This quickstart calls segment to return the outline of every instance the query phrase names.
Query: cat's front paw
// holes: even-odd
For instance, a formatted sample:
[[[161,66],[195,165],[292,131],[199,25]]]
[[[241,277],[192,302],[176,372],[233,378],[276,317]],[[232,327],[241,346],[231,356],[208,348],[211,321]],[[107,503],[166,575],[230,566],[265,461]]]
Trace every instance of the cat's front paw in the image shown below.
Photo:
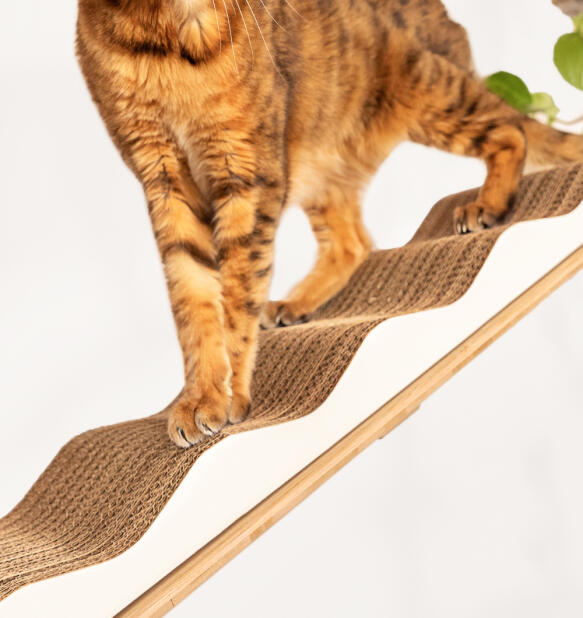
[[[291,303],[287,301],[269,301],[266,305],[260,320],[260,326],[264,329],[289,326],[296,324],[301,324],[308,321],[308,316]]]
[[[193,394],[186,391],[180,395],[170,408],[168,419],[168,432],[171,439],[178,447],[188,448],[200,442],[207,436],[211,436],[221,431],[228,421],[228,411],[230,407],[230,396],[226,393],[214,392],[210,395]]]
[[[455,233],[460,234],[465,234],[482,230],[487,229],[493,226],[497,223],[499,217],[491,212],[482,204],[475,202],[461,207],[457,207],[454,211],[453,220]]]

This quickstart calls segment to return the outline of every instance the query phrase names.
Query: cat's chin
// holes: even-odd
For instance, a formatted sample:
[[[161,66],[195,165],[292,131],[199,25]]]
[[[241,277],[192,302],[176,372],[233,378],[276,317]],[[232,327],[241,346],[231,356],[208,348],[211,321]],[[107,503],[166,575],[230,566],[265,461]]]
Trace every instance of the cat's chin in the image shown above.
[[[201,59],[219,50],[222,44],[222,33],[228,32],[228,25],[223,11],[216,11],[216,5],[210,0],[171,0],[171,9],[174,13],[176,23],[180,25],[178,37],[182,47],[193,59]]]
[[[206,11],[210,6],[212,9],[212,0],[170,0],[169,4],[174,11],[181,17],[195,16],[199,13]]]

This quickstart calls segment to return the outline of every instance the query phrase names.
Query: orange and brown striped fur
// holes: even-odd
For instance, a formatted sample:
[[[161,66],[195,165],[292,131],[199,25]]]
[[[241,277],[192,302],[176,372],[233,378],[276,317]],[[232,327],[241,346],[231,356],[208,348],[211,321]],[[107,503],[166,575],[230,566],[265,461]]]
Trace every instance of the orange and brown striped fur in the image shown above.
[[[465,233],[495,224],[507,211],[527,154],[538,164],[578,160],[583,154],[581,138],[557,132],[522,116],[493,96],[473,73],[471,55],[464,28],[450,20],[440,0],[79,0],[77,53],[94,100],[121,155],[143,185],[164,268],[184,360],[185,387],[168,409],[169,435],[178,446],[187,447],[220,430],[227,422],[238,423],[247,416],[258,328],[292,324],[302,320],[343,287],[370,251],[371,243],[361,220],[360,199],[369,179],[395,145],[406,139],[486,161],[487,177],[477,202],[455,211],[455,231]],[[299,203],[308,215],[320,249],[315,267],[284,302],[266,303],[276,227],[283,209],[288,202]]]

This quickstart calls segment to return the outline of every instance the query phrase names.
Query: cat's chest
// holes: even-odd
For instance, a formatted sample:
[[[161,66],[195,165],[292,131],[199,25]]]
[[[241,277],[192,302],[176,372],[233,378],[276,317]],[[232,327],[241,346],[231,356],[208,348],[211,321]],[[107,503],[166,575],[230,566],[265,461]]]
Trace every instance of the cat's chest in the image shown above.
[[[131,64],[126,71],[129,87],[133,89],[133,98],[138,106],[149,107],[156,111],[160,118],[174,117],[203,115],[203,111],[208,105],[208,101],[214,89],[213,84],[205,84],[203,76],[186,62],[180,62],[175,59],[140,58]]]

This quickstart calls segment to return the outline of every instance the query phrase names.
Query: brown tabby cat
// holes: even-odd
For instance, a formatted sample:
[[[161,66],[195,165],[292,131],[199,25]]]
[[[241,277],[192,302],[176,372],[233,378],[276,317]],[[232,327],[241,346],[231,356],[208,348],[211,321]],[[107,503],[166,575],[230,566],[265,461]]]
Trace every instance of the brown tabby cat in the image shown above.
[[[77,53],[91,93],[124,160],[142,182],[165,271],[184,361],[185,387],[169,409],[169,435],[178,446],[187,447],[220,430],[228,422],[237,423],[247,417],[258,328],[298,323],[343,287],[370,250],[371,243],[361,220],[360,197],[373,173],[395,145],[406,139],[485,160],[488,176],[477,201],[455,211],[454,229],[462,234],[493,225],[505,215],[522,171],[528,140],[530,158],[539,163],[569,162],[583,157],[582,138],[560,133],[523,117],[487,91],[472,71],[471,53],[464,28],[450,20],[440,0],[79,0]],[[285,301],[266,304],[276,228],[283,209],[288,202],[299,203],[308,215],[320,249],[314,269]]]

